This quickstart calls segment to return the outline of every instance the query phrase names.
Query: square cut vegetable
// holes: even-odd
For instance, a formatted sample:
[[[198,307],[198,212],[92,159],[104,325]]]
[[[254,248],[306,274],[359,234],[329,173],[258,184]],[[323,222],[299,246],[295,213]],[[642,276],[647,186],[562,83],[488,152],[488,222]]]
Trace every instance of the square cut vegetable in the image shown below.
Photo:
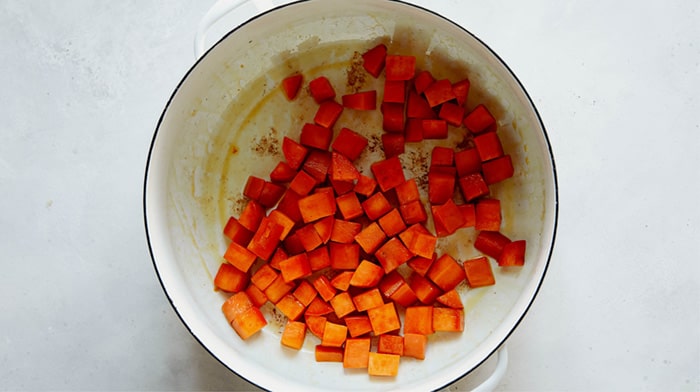
[[[317,297],[318,293],[312,285],[306,280],[301,280],[297,285],[292,294],[306,307]]]
[[[397,198],[400,205],[406,204],[413,201],[420,200],[420,195],[417,184],[415,178],[410,178],[395,187]]]
[[[497,199],[482,199],[476,203],[475,210],[475,220],[476,218],[475,226],[476,230],[495,231],[499,231],[500,229],[502,219],[500,201]]]
[[[408,261],[407,264],[411,269],[423,277],[427,273],[431,266],[434,261],[437,257],[436,253],[434,253],[429,257],[423,257],[417,256]]]
[[[404,341],[404,351],[403,355],[407,357],[412,357],[420,360],[424,360],[425,358],[428,337],[422,334],[406,333],[403,335]]]
[[[235,217],[231,216],[228,220],[223,230],[223,234],[232,241],[237,243],[245,247],[249,242],[253,235],[253,232],[245,228]]]
[[[382,147],[386,158],[390,158],[405,153],[405,138],[403,133],[385,133],[381,135]]]
[[[304,316],[307,320],[311,317],[318,317],[327,315],[333,313],[333,308],[324,300],[320,297],[316,297],[308,306],[305,311]],[[317,336],[321,337],[320,335]]]
[[[342,127],[338,134],[332,143],[331,147],[333,151],[340,153],[352,161],[357,160],[368,143],[368,139],[356,132],[348,128]]]
[[[483,104],[480,104],[465,116],[463,123],[468,130],[474,134],[479,134],[485,132],[496,131],[496,120]]]
[[[430,106],[430,107],[434,108],[439,105],[454,99],[457,99],[452,88],[452,83],[447,79],[440,79],[427,86],[423,93]]]
[[[310,282],[317,291],[321,298],[325,301],[329,301],[335,296],[337,291],[332,285],[329,278],[324,275],[319,275]]]
[[[430,162],[431,166],[437,165],[438,166],[450,166],[454,165],[454,156],[455,154],[454,149],[447,147],[437,146],[432,149],[431,154],[431,158]]]
[[[268,265],[276,271],[279,271],[279,263],[284,260],[288,258],[289,254],[285,248],[286,247],[278,247],[273,255],[266,265]],[[303,252],[303,249],[300,244],[300,251],[291,254],[297,254]]]
[[[435,250],[437,243],[437,237],[431,234],[415,233],[411,238],[410,242],[406,246],[407,248],[413,255],[425,258],[431,258]]]
[[[380,291],[376,288],[374,288],[359,294],[355,295],[352,299],[356,310],[360,312],[366,311],[373,308],[381,306],[384,304]]]
[[[275,304],[281,300],[284,296],[291,292],[294,288],[294,284],[285,282],[283,276],[282,278],[281,273],[267,288],[263,290],[269,301]]]
[[[432,304],[438,296],[443,294],[439,287],[426,278],[412,271],[408,279],[408,283],[411,288],[420,302],[427,305]]]
[[[464,312],[462,309],[444,308],[437,307],[433,309],[433,317],[432,322],[435,332],[462,332],[464,329]]]
[[[252,303],[257,307],[261,307],[266,304],[268,300],[264,293],[258,288],[252,284],[248,284],[248,285],[244,292],[248,295]]]
[[[377,353],[392,354],[403,356],[403,337],[398,335],[384,334],[378,337],[377,344]]]
[[[363,260],[355,270],[351,279],[350,284],[351,286],[364,288],[371,287],[375,287],[380,281],[384,274],[382,267],[368,260]]]
[[[464,261],[463,266],[467,282],[470,287],[474,288],[493,285],[495,284],[495,280],[490,263],[487,257],[481,256]]]
[[[226,263],[221,263],[214,279],[214,284],[217,289],[228,292],[238,292],[244,290],[248,283],[249,278],[247,274],[230,264]]]
[[[479,172],[474,174],[470,174],[459,178],[458,181],[458,185],[464,198],[467,202],[471,201],[480,197],[488,195],[490,192],[488,186]]]
[[[315,221],[325,217],[334,215],[336,211],[336,202],[332,192],[318,192],[301,198],[298,203],[299,208],[303,221],[306,223]]]
[[[332,129],[311,123],[307,123],[303,125],[300,136],[300,143],[304,146],[321,150],[327,150],[330,145],[332,137]]]
[[[247,180],[243,190],[243,195],[256,202],[259,198],[265,183],[264,179],[252,175],[247,178]]]
[[[446,139],[448,135],[448,125],[446,121],[442,119],[423,119],[422,122],[423,134],[422,132],[423,139]]]
[[[383,305],[376,307],[367,310],[367,314],[370,320],[375,336],[394,331],[399,330],[401,326],[400,320],[397,313],[393,302],[390,302]]]
[[[282,80],[281,86],[285,96],[289,101],[294,100],[297,96],[303,81],[303,75],[299,74],[295,74],[287,77]]]
[[[346,292],[344,291],[337,294],[329,301],[330,305],[332,306],[337,317],[342,319],[342,318],[356,310],[354,304],[352,297]]]
[[[373,194],[377,186],[376,181],[372,178],[368,176],[361,174],[353,190],[356,193],[368,197]]]
[[[368,367],[371,344],[370,338],[348,338],[345,343],[343,359],[343,368],[366,368]]]
[[[324,128],[329,129],[333,127],[340,116],[343,110],[343,105],[331,100],[326,100],[320,104],[314,117],[314,123]]]
[[[355,237],[362,229],[362,224],[358,222],[349,221],[338,219],[336,219],[334,223],[331,235],[330,242],[343,243],[352,243]]]
[[[350,316],[346,316],[344,319],[350,335],[353,338],[368,334],[372,332],[372,328],[371,324],[367,315],[362,314],[360,315]]]
[[[222,310],[227,320],[239,336],[243,339],[247,339],[262,329],[267,323],[262,313],[259,308],[254,306],[245,292],[239,292],[230,297],[226,300],[222,306]]]
[[[317,221],[313,223],[313,226],[316,231],[324,244],[326,244],[331,239],[333,227],[335,223],[335,219],[334,216],[328,216]]]
[[[323,333],[322,340],[321,344],[325,346],[332,347],[342,347],[346,340],[347,336],[347,326],[330,322],[326,322]]]
[[[413,256],[411,253],[398,238],[394,237],[390,239],[375,252],[375,256],[384,269],[385,273],[388,273],[394,270],[409,260]]]
[[[436,226],[438,225],[445,230],[448,235],[463,227],[465,223],[465,219],[457,206],[451,198],[441,205],[433,205],[431,209]]]
[[[291,282],[297,279],[304,278],[310,276],[312,272],[312,270],[306,253],[302,253],[290,257],[280,263],[280,271],[285,282]]]
[[[505,154],[497,132],[488,132],[475,136],[473,140],[479,155],[482,162],[485,162],[499,157]]]
[[[459,309],[463,309],[463,304],[459,295],[455,289],[448,291],[436,298],[436,302],[451,308]]]
[[[315,360],[318,362],[343,362],[344,349],[340,347],[328,347],[321,345],[317,345],[315,348]]]
[[[380,110],[382,114],[382,124],[383,130],[387,132],[402,133],[404,132],[405,124],[404,110],[406,106],[402,103],[397,103],[383,102],[380,106]]]
[[[363,208],[368,219],[374,221],[378,219],[382,216],[390,211],[392,207],[388,200],[383,193],[378,192],[371,196],[361,203],[362,208]]]
[[[284,328],[281,339],[281,344],[290,348],[298,350],[302,348],[305,339],[307,327],[305,323],[301,322],[288,320]]]
[[[406,99],[406,81],[396,81],[386,80],[384,86],[384,92],[382,100],[384,102],[400,103],[404,103]]]
[[[474,244],[475,249],[497,260],[505,246],[511,242],[511,240],[500,232],[482,231],[476,237]]]
[[[477,150],[473,147],[467,149],[456,152],[454,157],[455,161],[455,165],[457,172],[458,177],[463,177],[467,175],[478,173],[481,171],[481,159]]]
[[[424,222],[427,220],[427,213],[422,203],[418,200],[414,200],[405,204],[400,205],[399,208],[400,213],[406,225],[411,225]]]
[[[408,119],[408,125],[410,125],[410,120],[435,119],[437,116],[426,99],[422,96],[415,92],[410,91],[407,98],[406,105],[406,116]],[[422,122],[417,122],[420,124],[421,134],[421,139],[415,140],[416,141],[422,140]]]
[[[433,334],[435,331],[433,327],[433,305],[426,306],[420,305],[422,306],[411,306],[406,308],[404,322],[404,333],[413,333],[427,335]]]
[[[229,263],[238,269],[243,272],[247,272],[256,260],[256,255],[251,251],[235,242],[231,242],[228,247],[223,257]]]
[[[320,150],[314,150],[316,149],[310,151],[302,166],[303,170],[304,170],[316,179],[318,183],[323,183],[326,179],[332,160],[330,151]]]
[[[342,271],[337,274],[331,279],[331,284],[337,289],[341,291],[347,291],[350,285],[350,281],[354,272],[355,271]]]
[[[376,90],[372,90],[368,91],[364,91],[345,95],[342,96],[342,106],[346,107],[350,109],[359,110],[375,110],[377,98],[376,97]]]
[[[470,82],[467,78],[459,81],[452,84],[452,89],[455,96],[456,101],[458,106],[464,106],[467,100],[470,87]]]
[[[388,237],[392,237],[398,234],[406,229],[406,225],[403,220],[402,216],[397,208],[393,208],[393,209],[378,219],[377,221],[382,230]]]
[[[442,104],[441,103],[439,112],[438,117],[446,121],[450,125],[457,127],[461,126],[465,112],[464,107],[454,103],[450,102],[446,102]]]
[[[337,207],[340,212],[342,216],[345,220],[351,220],[359,217],[363,215],[364,211],[360,202],[355,192],[349,192],[336,198]]]
[[[329,249],[331,262],[331,268],[338,270],[355,270],[359,264],[360,260],[360,248],[358,244],[354,243],[345,244],[341,243],[335,243],[331,242],[329,245]]]
[[[370,49],[362,55],[363,61],[363,66],[367,72],[371,75],[376,78],[380,75],[385,65],[385,61],[387,53],[387,49],[386,45],[382,44],[378,44],[378,45]]]
[[[432,204],[443,204],[452,199],[454,193],[456,181],[456,170],[451,166],[434,166],[428,173],[428,188],[429,202]]]
[[[265,215],[265,211],[263,207],[257,202],[251,199],[246,205],[240,215],[238,219],[239,223],[245,228],[254,233],[256,232],[262,220]]]
[[[371,165],[371,170],[382,192],[385,192],[396,187],[406,181],[401,163],[397,156],[376,162]]]
[[[415,293],[406,282],[401,274],[400,274],[395,270],[386,275],[380,282],[378,287],[383,295],[400,306],[407,307],[415,303],[418,299]]]
[[[482,170],[484,181],[489,185],[502,181],[511,177],[514,175],[514,169],[511,157],[510,155],[504,155],[502,156],[483,163]]]
[[[261,265],[257,270],[251,277],[251,283],[253,284],[261,290],[265,290],[278,276],[278,272],[271,267],[269,263]]]
[[[373,254],[384,242],[387,238],[386,234],[382,230],[376,222],[373,222],[367,226],[359,233],[355,236],[355,240],[365,252],[369,254]]]
[[[331,100],[335,98],[336,94],[329,80],[325,76],[321,76],[310,81],[309,84],[309,90],[311,95],[318,104],[326,100]]]
[[[398,373],[400,361],[400,356],[393,354],[386,354],[374,352],[369,352],[368,369],[368,374],[371,376],[380,376],[395,377]]]
[[[299,228],[295,231],[294,235],[296,235],[303,248],[304,252],[309,252],[317,248],[323,244],[323,240],[318,233],[315,228],[313,224],[308,224]],[[303,253],[301,252],[289,252],[292,254]]]
[[[268,216],[269,219],[282,227],[283,229],[280,235],[280,239],[282,242],[295,226],[295,222],[285,214],[278,210],[272,210]]]
[[[503,267],[510,266],[523,266],[525,257],[526,247],[526,240],[517,240],[509,243],[504,246],[502,251],[498,257],[497,261],[499,266]]]
[[[313,272],[321,270],[331,266],[328,247],[324,245],[317,248],[311,251],[307,252],[310,267]]]
[[[262,190],[258,199],[257,200],[262,206],[268,208],[272,207],[277,204],[280,199],[284,193],[286,189],[284,186],[269,181],[265,181]]]
[[[308,153],[308,149],[302,145],[290,138],[285,136],[283,139],[282,148],[283,154],[288,164],[292,169],[297,170],[301,167]]]
[[[296,320],[304,313],[305,307],[298,299],[291,294],[285,294],[279,301],[275,303],[275,307],[290,320]]]
[[[291,190],[288,188],[281,198],[276,208],[278,210],[286,215],[296,223],[302,222],[302,218],[298,203],[302,196]]]
[[[414,77],[416,60],[415,56],[399,55],[387,55],[385,61],[385,72],[386,80],[399,80],[406,81],[411,79]]]
[[[422,94],[428,86],[434,83],[436,79],[432,75],[430,71],[426,70],[421,70],[423,71],[418,72],[415,77],[413,81],[413,86],[415,90],[418,94]]]
[[[462,266],[452,257],[448,254],[442,254],[432,265],[426,276],[442,290],[445,291],[449,291],[453,289],[465,279],[465,272]]]
[[[466,203],[464,204],[457,205],[460,212],[464,218],[465,224],[461,227],[475,227],[475,207],[473,203]]]

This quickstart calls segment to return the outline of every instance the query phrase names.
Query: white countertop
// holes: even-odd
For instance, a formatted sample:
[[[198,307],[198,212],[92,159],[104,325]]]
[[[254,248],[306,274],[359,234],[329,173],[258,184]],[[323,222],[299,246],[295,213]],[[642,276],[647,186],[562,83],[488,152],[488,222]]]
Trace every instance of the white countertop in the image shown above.
[[[540,293],[523,321],[507,342],[511,362],[498,390],[700,390],[700,163],[700,7],[696,1],[617,1],[601,3],[544,0],[540,1],[418,1],[461,24],[493,48],[519,77],[540,111],[553,146],[559,178],[560,221],[554,254]],[[187,332],[162,291],[150,259],[143,225],[142,198],[143,174],[150,141],[166,100],[193,62],[192,41],[195,26],[212,1],[128,1],[124,2],[5,0],[0,3],[0,231],[0,390],[247,390],[253,388],[211,357]],[[447,389],[460,391],[476,384],[493,361]]]

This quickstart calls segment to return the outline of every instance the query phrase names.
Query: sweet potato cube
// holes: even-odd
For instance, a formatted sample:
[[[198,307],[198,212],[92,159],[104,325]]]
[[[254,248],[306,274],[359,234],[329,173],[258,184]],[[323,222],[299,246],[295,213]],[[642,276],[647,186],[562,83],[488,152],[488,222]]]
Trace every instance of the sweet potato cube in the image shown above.
[[[279,244],[284,227],[283,227],[266,216],[262,220],[253,237],[247,247],[247,249],[260,258],[267,261],[272,255]]]
[[[472,203],[463,204],[457,205],[458,208],[464,218],[464,224],[462,227],[475,227],[475,205]]]
[[[228,247],[223,257],[229,263],[235,267],[243,272],[247,272],[256,260],[256,255],[244,247],[235,242],[231,242]]]
[[[455,289],[453,289],[448,291],[436,298],[437,302],[448,307],[456,309],[463,309],[463,304],[459,295]]]
[[[416,128],[412,131],[419,133],[420,138],[414,141],[421,141],[423,129],[421,119],[431,119],[437,117],[427,100],[421,95],[413,91],[410,91],[407,98],[406,109],[407,122],[406,126],[407,136],[409,131],[412,127]]]
[[[433,327],[435,331],[452,332],[462,332],[464,329],[464,312],[462,309],[444,308],[437,307],[433,309],[432,320]]]
[[[298,201],[303,197],[288,188],[281,198],[276,208],[279,211],[283,213],[296,223],[302,222],[302,217],[299,208]]]
[[[500,201],[497,199],[482,199],[476,203],[475,210],[475,226],[476,230],[485,231],[499,231],[500,229],[502,219]]]
[[[398,234],[406,229],[406,225],[398,209],[394,208],[383,216],[378,219],[378,223],[382,230],[388,237],[392,237]]]
[[[420,257],[427,258],[432,258],[437,242],[437,237],[431,234],[415,233],[412,237],[410,243],[406,245],[409,251],[415,255]]]
[[[431,169],[428,173],[428,190],[429,202],[432,204],[444,204],[453,197],[456,181],[455,174],[450,172],[449,170],[439,170],[435,167],[436,170]],[[454,169],[452,166],[448,166],[444,168]]]
[[[384,269],[387,274],[392,271],[409,260],[413,256],[411,253],[398,238],[393,237],[383,245],[375,252],[375,256]]]
[[[358,159],[364,149],[368,144],[368,139],[356,132],[348,128],[341,128],[341,129],[331,145],[332,150],[341,154],[351,161]]]
[[[426,88],[435,82],[436,80],[432,75],[430,71],[426,70],[421,70],[423,71],[418,72],[413,80],[413,86],[415,90],[418,94],[422,94]]]
[[[445,102],[455,99],[456,97],[452,88],[452,83],[447,79],[441,79],[437,80],[425,88],[423,93],[430,106],[434,108],[435,107]]]
[[[418,187],[415,178],[411,178],[396,186],[395,189],[398,201],[400,205],[406,204],[413,201],[420,200],[420,195]]]
[[[427,305],[432,304],[438,296],[442,294],[441,289],[425,277],[421,276],[415,272],[411,272],[408,279],[408,284],[414,292],[420,302]]]
[[[317,184],[316,178],[312,176],[303,170],[299,170],[291,181],[289,185],[289,189],[293,191],[297,194],[301,196],[305,196],[309,194],[314,188]]]
[[[261,290],[265,290],[278,276],[278,273],[271,267],[269,263],[265,263],[260,266],[257,270],[251,277],[251,282],[257,287]]]
[[[342,347],[328,347],[321,345],[316,345],[315,350],[315,358],[316,362],[343,362],[344,350]]]
[[[311,275],[312,271],[311,267],[309,263],[308,256],[306,253],[301,253],[290,257],[280,263],[280,271],[285,282],[292,282],[297,279],[304,278]]]
[[[364,211],[357,196],[356,192],[348,192],[336,198],[337,207],[343,217],[343,219],[348,220],[356,219],[364,214]]]
[[[333,308],[325,301],[320,297],[315,297],[306,309],[304,315],[306,318],[314,316],[324,316],[333,313]]]
[[[356,310],[353,301],[352,297],[345,291],[343,291],[334,296],[329,302],[333,308],[335,313],[338,318],[342,318]]]
[[[254,306],[252,302],[248,296],[245,292],[238,292],[229,297],[222,305],[222,311],[225,317],[230,324],[234,319],[245,311]]]
[[[250,200],[246,205],[240,215],[238,219],[239,223],[245,228],[254,233],[256,232],[262,220],[265,216],[265,211],[263,207],[258,202],[254,200]]]
[[[294,140],[290,138],[285,136],[283,139],[282,148],[283,154],[288,164],[292,169],[297,170],[301,167],[309,151],[308,149]]]
[[[292,236],[288,236],[288,238],[292,238],[295,234],[303,248],[304,251],[309,252],[323,245],[323,240],[318,233],[313,224],[308,224],[303,226],[296,230]]]
[[[453,148],[441,146],[435,146],[431,151],[431,155],[430,166],[452,166],[454,163],[454,157],[455,153]]]
[[[334,276],[331,280],[331,285],[338,290],[342,291],[346,291],[349,289],[351,278],[355,271],[342,271]]]
[[[300,135],[300,144],[306,147],[322,150],[326,150],[329,148],[332,137],[332,129],[315,124],[307,123],[303,125]]]
[[[293,290],[294,286],[293,284],[285,282],[283,276],[282,278],[281,273],[267,288],[263,290],[269,301],[274,304],[278,302],[286,295]]]
[[[455,161],[455,165],[457,172],[458,177],[463,177],[467,175],[472,174],[479,173],[481,170],[481,160],[477,150],[473,147],[467,149],[456,152],[454,157]]]
[[[305,309],[304,305],[295,297],[291,294],[286,294],[275,304],[276,308],[290,320],[297,320],[303,313]]]
[[[373,221],[378,219],[385,214],[391,210],[392,208],[388,200],[384,194],[380,192],[378,192],[371,196],[361,203],[362,208],[364,209],[366,215],[369,219]]]
[[[328,216],[317,221],[313,223],[314,227],[322,241],[323,244],[326,244],[331,238],[334,222],[335,224],[335,218],[332,216]]]
[[[381,135],[382,147],[383,151],[386,158],[390,158],[405,153],[405,138],[403,133],[385,133]]]
[[[463,265],[467,282],[469,286],[473,288],[487,286],[495,284],[495,280],[490,263],[487,257],[483,256],[473,258],[464,262]]]
[[[281,344],[288,347],[293,349],[300,350],[303,345],[305,339],[306,333],[306,324],[302,322],[288,320],[284,328],[281,338]]]
[[[304,223],[307,223],[315,221],[325,217],[334,215],[336,211],[336,203],[332,192],[317,192],[299,199],[299,209]]]
[[[461,213],[459,209],[452,199],[448,199],[444,204],[431,206],[431,209],[435,223],[446,230],[447,234],[451,234],[460,228],[464,227],[465,223],[465,218]]]
[[[232,265],[228,263],[221,263],[214,279],[214,286],[218,289],[227,292],[238,292],[245,289],[248,283],[249,278],[247,274]]]
[[[485,132],[496,131],[496,120],[483,104],[480,104],[466,115],[463,121],[464,126],[473,134],[479,134]]]
[[[329,129],[333,127],[343,110],[343,105],[340,104],[332,100],[326,100],[320,104],[314,116],[314,123],[322,127]]]
[[[489,194],[489,190],[488,186],[479,172],[474,174],[470,174],[459,178],[458,181],[458,185],[464,198],[467,202],[471,201],[482,196],[485,196]]]
[[[266,181],[259,197],[257,200],[262,206],[268,208],[272,207],[277,204],[286,190],[286,187],[269,181]]]
[[[302,169],[315,178],[318,183],[322,183],[326,180],[332,159],[330,151],[320,150],[311,150],[303,164]]]
[[[511,177],[514,175],[514,169],[511,157],[510,155],[504,155],[483,163],[482,168],[482,174],[485,182],[490,185],[502,181]]]
[[[263,306],[268,300],[266,296],[263,291],[262,291],[253,284],[249,284],[244,292],[247,294],[254,306],[259,307]]]
[[[245,340],[252,336],[263,328],[267,323],[262,313],[258,307],[253,306],[236,317],[231,323],[231,325],[240,337]]]
[[[362,224],[358,222],[349,221],[338,219],[336,219],[332,230],[330,241],[338,243],[351,243],[354,241],[354,237],[360,232],[362,228]]]
[[[406,225],[411,225],[424,222],[427,220],[427,213],[422,203],[418,200],[414,200],[405,204],[400,204],[399,209],[400,213]]]
[[[429,258],[418,256],[414,257],[407,262],[407,265],[414,271],[420,275],[424,277],[430,268],[432,264],[436,259],[437,255],[434,252]]]
[[[405,124],[404,111],[405,104],[401,103],[395,103],[383,102],[380,106],[380,111],[382,115],[382,129],[387,132],[392,133],[404,133]]]
[[[383,305],[376,307],[367,310],[367,314],[370,320],[374,334],[379,335],[400,329],[401,324],[393,302],[390,302]]]
[[[385,61],[387,53],[387,46],[383,44],[379,44],[362,54],[363,62],[363,66],[367,72],[375,78],[377,78],[385,67]]]
[[[261,195],[265,182],[265,180],[256,176],[250,175],[247,179],[243,191],[243,196],[247,197],[253,201],[257,201]]]
[[[526,240],[517,240],[505,245],[497,260],[499,266],[503,267],[508,266],[523,266],[525,257],[526,249]]]
[[[470,82],[467,78],[459,81],[452,84],[452,88],[455,95],[456,99],[458,105],[462,106],[466,103],[470,87]]]
[[[380,376],[395,377],[398,373],[400,362],[400,355],[388,354],[373,352],[369,352],[368,369],[368,374],[371,376]]]
[[[354,93],[346,94],[341,97],[342,102],[342,106],[355,110],[375,110],[376,108],[377,96],[376,98],[377,93],[376,90],[369,90],[365,91],[361,91]]]
[[[284,161],[280,161],[273,169],[270,174],[270,181],[278,183],[285,183],[289,182],[296,176],[297,172],[295,169],[291,168],[288,163]]]
[[[441,289],[444,291],[448,291],[453,289],[465,279],[465,272],[463,267],[452,257],[448,254],[442,254],[432,265],[426,276]]]
[[[285,214],[278,210],[272,210],[268,216],[269,219],[274,222],[281,226],[283,229],[280,235],[280,241],[283,241],[295,226],[295,222]]]
[[[428,336],[421,334],[405,333],[403,337],[404,339],[404,350],[403,355],[409,357],[424,360],[425,358]]]
[[[379,289],[383,295],[399,305],[406,307],[410,306],[418,300],[414,292],[413,291],[401,275],[395,270],[386,275],[380,282],[378,286]]]
[[[311,281],[312,285],[316,289],[320,296],[324,301],[328,301],[335,296],[337,291],[332,285],[329,278],[324,275],[319,275]]]
[[[231,216],[228,220],[224,228],[223,232],[226,237],[244,247],[248,244],[252,237],[254,233],[243,226],[235,217]]]
[[[351,286],[364,288],[375,287],[380,281],[384,274],[383,268],[379,265],[367,260],[362,260],[353,273],[350,283]]]
[[[377,352],[387,354],[403,355],[403,337],[398,335],[387,334],[383,334],[378,337],[377,348]]]
[[[373,222],[367,226],[359,233],[355,236],[355,240],[366,253],[372,254],[383,244],[387,237],[384,232],[376,222]]]
[[[304,316],[305,323],[307,327],[307,330],[320,339],[322,338],[325,325],[327,321],[327,318],[323,316],[315,316],[309,315],[305,313],[305,318]]]
[[[499,232],[481,231],[477,236],[474,243],[475,249],[497,260],[505,246],[512,241],[509,238]]]
[[[348,331],[351,337],[358,337],[372,332],[372,327],[368,316],[363,314],[362,315],[348,316],[344,318],[345,323],[348,328]]]
[[[321,344],[325,346],[332,347],[341,347],[345,343],[347,336],[347,326],[330,322],[326,322],[323,333],[322,340]]]
[[[383,305],[384,303],[383,299],[380,292],[378,288],[374,288],[359,294],[355,295],[352,299],[354,306],[357,311],[361,312]]]
[[[329,179],[329,182],[336,195],[343,195],[353,190],[356,184],[352,181],[340,181]]]
[[[385,192],[405,182],[405,178],[402,166],[398,157],[394,157],[373,163],[370,168],[382,192]]]
[[[482,162],[485,162],[504,155],[504,151],[500,139],[496,132],[487,132],[482,134],[475,136],[473,140]]]
[[[411,79],[414,77],[415,71],[416,57],[407,55],[386,55],[385,62],[385,72],[386,80],[401,80],[406,81]]]
[[[313,272],[321,270],[331,265],[329,252],[327,246],[321,246],[311,251],[307,252],[307,255],[311,269]]]
[[[296,287],[292,293],[295,297],[300,302],[306,307],[317,297],[318,293],[314,287],[306,280],[301,280]]]
[[[303,75],[297,73],[284,78],[281,83],[281,87],[283,91],[286,98],[290,101],[295,99],[300,89],[303,79]]]
[[[360,248],[358,244],[354,243],[347,244],[330,242],[329,249],[331,264],[331,268],[338,270],[355,270],[359,264],[360,260]]]
[[[462,123],[465,113],[464,107],[455,103],[450,102],[441,103],[438,117],[443,119],[450,125],[458,127],[462,125]]]
[[[351,161],[351,160],[342,154],[335,152],[331,152],[331,163],[329,169],[329,176],[331,180],[338,181],[354,181],[359,179],[360,173]]]
[[[431,234],[426,227],[419,223],[415,223],[410,226],[405,230],[398,235],[400,239],[405,245],[411,242],[413,237],[416,233]]]
[[[309,90],[311,95],[318,104],[324,101],[333,99],[336,95],[331,83],[325,76],[321,76],[314,79],[309,82]]]
[[[404,322],[404,333],[414,333],[418,334],[429,335],[435,332],[432,324],[433,322],[433,306],[422,306],[411,306],[406,308]]]
[[[448,125],[446,121],[441,119],[422,119],[423,139],[446,139],[448,135]]]
[[[384,85],[382,101],[385,102],[401,103],[405,102],[406,98],[406,81],[396,81],[386,80]]]
[[[306,251],[305,247],[300,238],[300,234],[297,230],[289,234],[285,239],[283,243],[283,248],[287,255],[292,255],[302,253]],[[287,258],[288,256],[283,258],[275,261],[276,263],[271,260],[270,263],[273,268],[279,269],[279,262]],[[282,248],[278,248],[278,251],[282,249]]]
[[[287,242],[290,241],[288,237],[285,241],[284,247],[278,247],[275,251],[270,259],[266,265],[279,272],[279,263],[284,260],[288,258],[290,253],[286,251]],[[297,254],[303,252],[303,248],[300,244],[299,247],[300,251],[293,254]]]
[[[348,338],[345,342],[343,361],[343,368],[367,368],[369,360],[371,344],[370,338]]]
[[[376,181],[372,178],[368,176],[361,174],[353,189],[355,193],[368,197],[372,195],[376,189],[377,185]]]

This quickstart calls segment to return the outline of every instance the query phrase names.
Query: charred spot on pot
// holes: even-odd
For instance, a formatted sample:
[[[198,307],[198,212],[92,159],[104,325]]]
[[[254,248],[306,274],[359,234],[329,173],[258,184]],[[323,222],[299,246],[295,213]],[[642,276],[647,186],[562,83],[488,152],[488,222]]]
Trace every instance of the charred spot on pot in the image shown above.
[[[234,144],[232,144],[230,150],[232,155],[234,155],[238,153],[239,151],[239,147]]]
[[[278,133],[274,127],[271,127],[269,134],[261,136],[258,140],[254,141],[253,150],[257,155],[261,156],[272,155],[277,155],[281,153],[279,147],[281,143],[278,137]]]

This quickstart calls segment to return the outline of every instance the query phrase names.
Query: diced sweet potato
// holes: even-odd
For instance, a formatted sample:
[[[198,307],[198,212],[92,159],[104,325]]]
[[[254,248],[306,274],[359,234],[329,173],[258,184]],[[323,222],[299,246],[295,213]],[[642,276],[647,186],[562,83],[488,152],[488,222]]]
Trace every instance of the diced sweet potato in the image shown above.
[[[499,266],[503,267],[508,266],[524,266],[526,247],[526,240],[517,240],[509,243],[505,245],[497,260]]]
[[[284,328],[281,339],[281,344],[290,348],[298,350],[302,348],[305,339],[306,333],[306,324],[302,322],[288,320]]]
[[[405,333],[403,337],[404,339],[404,351],[403,355],[408,357],[412,357],[417,359],[424,360],[425,358],[428,336],[421,334]]]
[[[375,287],[380,281],[384,274],[383,268],[380,266],[368,260],[362,260],[353,273],[350,283],[351,286],[364,288]]]
[[[444,308],[437,307],[433,309],[433,315],[432,323],[435,331],[448,332],[460,332],[464,330],[464,312],[462,309]]]
[[[393,354],[401,356],[403,355],[403,347],[404,345],[402,336],[389,334],[383,334],[378,337],[377,346],[377,352],[387,354]]]
[[[325,346],[334,347],[341,347],[345,343],[347,336],[347,326],[330,322],[326,322],[323,333],[322,340],[321,344]]]
[[[243,272],[247,272],[256,260],[256,255],[251,251],[235,242],[231,242],[228,247],[223,257],[229,263],[235,267]]]
[[[238,292],[245,289],[248,284],[249,279],[248,274],[228,263],[221,263],[214,279],[214,284],[217,289],[228,292]]]
[[[332,306],[337,317],[342,319],[342,318],[356,310],[354,304],[352,297],[345,290],[335,295],[329,302],[331,306]]]
[[[318,362],[343,362],[344,350],[342,347],[328,347],[321,345],[317,345],[315,348],[315,360]]]
[[[291,294],[287,294],[275,303],[276,308],[290,320],[297,320],[303,313],[305,309],[304,305],[295,297]]]
[[[465,279],[465,272],[462,266],[452,257],[446,253],[439,257],[432,265],[426,276],[442,290],[447,291],[454,289],[455,287]]]
[[[370,168],[381,190],[385,192],[405,182],[405,178],[402,166],[398,157],[394,157],[373,163]]]
[[[345,342],[343,361],[343,368],[367,368],[369,360],[371,344],[370,338],[348,338]]]
[[[490,263],[487,257],[482,256],[467,260],[463,263],[463,267],[468,285],[473,288],[492,285],[495,284],[495,280]]]
[[[352,316],[347,316],[344,318],[346,326],[348,327],[348,332],[352,338],[357,337],[368,334],[372,331],[372,327],[368,316],[363,314]]]
[[[280,271],[285,282],[291,282],[298,279],[307,277],[311,275],[312,271],[306,252],[297,255],[291,256],[287,259],[281,262],[280,263]]]
[[[407,307],[405,311],[404,328],[404,333],[414,333],[426,335],[429,335],[435,332],[432,324],[433,320],[433,305],[421,305],[419,306],[413,306]]]
[[[383,305],[376,307],[367,310],[367,314],[370,320],[375,335],[379,335],[400,329],[401,324],[393,302],[390,302]]]
[[[383,305],[384,301],[378,288],[374,288],[369,290],[362,293],[356,295],[352,297],[352,300],[356,310],[361,312]]]
[[[366,253],[372,254],[383,244],[387,237],[386,235],[380,227],[376,222],[373,222],[367,226],[359,233],[355,236],[355,240]]]
[[[448,291],[436,298],[437,302],[448,307],[459,309],[463,309],[463,304],[459,295],[455,289]]]
[[[368,374],[371,376],[380,376],[395,377],[398,373],[400,361],[400,356],[393,354],[386,354],[374,352],[370,352],[368,362]]]
[[[384,269],[387,274],[392,271],[409,260],[413,256],[411,253],[398,238],[393,237],[378,249],[375,253],[377,259]]]

